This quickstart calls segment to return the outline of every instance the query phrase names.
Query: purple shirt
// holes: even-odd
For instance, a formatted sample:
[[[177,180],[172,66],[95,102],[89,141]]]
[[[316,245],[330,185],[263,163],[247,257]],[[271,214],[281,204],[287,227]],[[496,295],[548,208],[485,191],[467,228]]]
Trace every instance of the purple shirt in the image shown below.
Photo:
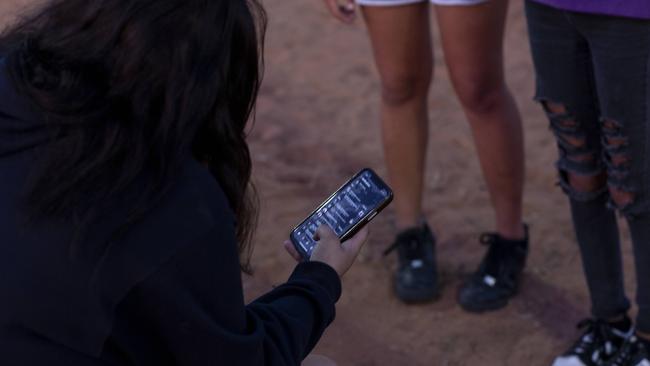
[[[580,12],[600,14],[645,19],[650,19],[650,0],[533,0],[556,8],[573,11]]]

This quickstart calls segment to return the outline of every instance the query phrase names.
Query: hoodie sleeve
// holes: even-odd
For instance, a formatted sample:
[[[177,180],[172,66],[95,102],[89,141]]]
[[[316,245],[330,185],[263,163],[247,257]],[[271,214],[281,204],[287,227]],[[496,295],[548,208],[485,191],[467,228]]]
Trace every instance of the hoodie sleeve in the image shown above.
[[[302,263],[297,266],[286,283],[277,287],[247,306],[244,305],[238,257],[233,233],[217,228],[194,245],[190,246],[136,288],[123,303],[118,315],[132,327],[134,322],[140,322],[143,328],[152,331],[151,339],[159,339],[157,347],[137,347],[134,353],[147,348],[156,348],[158,354],[174,360],[176,365],[186,366],[216,364],[239,365],[299,365],[316,344],[326,327],[333,321],[335,314],[335,302],[340,298],[341,288],[339,277],[330,266],[317,262]],[[137,344],[139,340],[122,340],[123,344]],[[134,337],[133,332],[124,331],[125,337]],[[151,360],[152,355],[140,355],[145,359]],[[130,359],[137,359],[138,355],[132,354]]]

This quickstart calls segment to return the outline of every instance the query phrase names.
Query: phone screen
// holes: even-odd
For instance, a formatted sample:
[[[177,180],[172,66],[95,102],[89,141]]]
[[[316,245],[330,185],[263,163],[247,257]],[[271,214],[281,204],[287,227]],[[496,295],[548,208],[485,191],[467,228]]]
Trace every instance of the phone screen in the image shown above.
[[[316,243],[313,236],[319,226],[326,223],[341,238],[363,220],[369,220],[392,199],[392,193],[389,187],[370,169],[364,169],[349,181],[317,209],[304,221],[292,231],[292,239],[297,248],[303,255],[310,256]]]

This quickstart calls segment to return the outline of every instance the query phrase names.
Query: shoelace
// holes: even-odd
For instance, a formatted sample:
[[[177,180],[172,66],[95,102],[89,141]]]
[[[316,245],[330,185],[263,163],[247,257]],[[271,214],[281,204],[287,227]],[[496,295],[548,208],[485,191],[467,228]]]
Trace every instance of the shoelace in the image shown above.
[[[585,319],[577,323],[577,328],[584,332],[583,336],[577,341],[573,348],[574,351],[578,354],[585,354],[592,346],[598,342],[607,340],[608,336],[608,326],[603,320]]]
[[[421,244],[421,240],[414,235],[406,240],[397,240],[389,247],[383,252],[384,257],[389,254],[395,250],[400,247],[404,248],[405,259],[409,261],[420,259],[424,256],[423,246]]]
[[[630,361],[633,354],[632,352],[633,347],[637,346],[637,342],[636,337],[632,336],[627,342],[625,342],[621,349],[616,356],[609,365],[612,366],[623,366],[628,365]]]

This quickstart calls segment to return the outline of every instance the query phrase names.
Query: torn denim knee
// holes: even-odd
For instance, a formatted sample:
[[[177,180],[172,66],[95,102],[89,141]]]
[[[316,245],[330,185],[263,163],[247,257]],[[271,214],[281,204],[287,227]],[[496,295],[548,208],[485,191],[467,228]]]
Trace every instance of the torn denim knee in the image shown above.
[[[629,154],[629,137],[624,134],[621,123],[613,119],[604,117],[600,120],[603,133],[602,137],[603,159],[606,165],[608,174],[608,185],[610,193],[609,206],[614,209],[618,209],[623,215],[629,216],[630,207],[636,202],[636,188],[632,185],[630,177],[631,169],[631,158]]]
[[[545,110],[550,122],[550,127],[556,138],[560,157],[556,164],[560,178],[558,184],[568,196],[575,200],[584,202],[594,200],[607,193],[608,189],[606,184],[596,189],[587,191],[577,189],[570,184],[569,175],[573,174],[581,176],[596,177],[605,172],[605,166],[601,160],[599,146],[589,146],[586,133],[579,122],[570,112],[568,107],[561,103],[553,102],[545,98],[537,98]]]

